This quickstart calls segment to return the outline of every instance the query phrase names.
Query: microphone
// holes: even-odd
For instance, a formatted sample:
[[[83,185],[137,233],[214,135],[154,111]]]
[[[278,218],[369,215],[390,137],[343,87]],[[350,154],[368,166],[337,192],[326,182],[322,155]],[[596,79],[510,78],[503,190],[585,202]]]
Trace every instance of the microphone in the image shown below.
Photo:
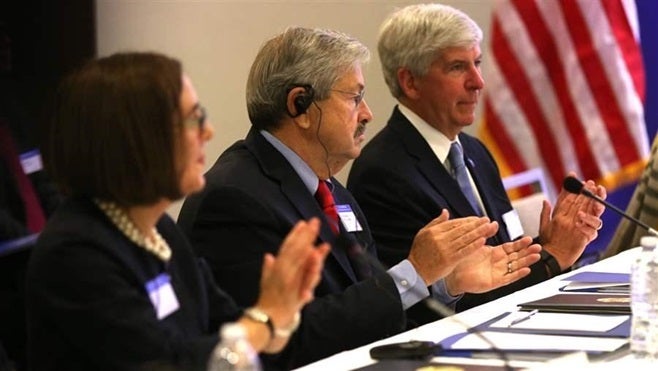
[[[571,176],[569,176],[564,179],[563,184],[564,189],[571,193],[578,194],[582,194],[600,203],[613,210],[620,215],[646,230],[650,234],[654,236],[658,236],[658,231],[645,223],[629,215],[625,212],[614,205],[604,200],[585,188],[582,182],[576,178]]]

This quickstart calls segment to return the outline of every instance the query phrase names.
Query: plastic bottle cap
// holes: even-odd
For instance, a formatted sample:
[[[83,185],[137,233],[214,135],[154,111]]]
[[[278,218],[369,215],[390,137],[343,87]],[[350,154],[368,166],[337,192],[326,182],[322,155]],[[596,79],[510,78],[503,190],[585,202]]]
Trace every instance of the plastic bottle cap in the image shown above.
[[[642,236],[640,240],[640,245],[644,247],[656,247],[657,244],[658,246],[658,237],[654,236]]]
[[[220,331],[220,335],[222,339],[231,339],[242,338],[246,336],[246,332],[244,328],[241,324],[237,323],[227,323],[222,326]]]

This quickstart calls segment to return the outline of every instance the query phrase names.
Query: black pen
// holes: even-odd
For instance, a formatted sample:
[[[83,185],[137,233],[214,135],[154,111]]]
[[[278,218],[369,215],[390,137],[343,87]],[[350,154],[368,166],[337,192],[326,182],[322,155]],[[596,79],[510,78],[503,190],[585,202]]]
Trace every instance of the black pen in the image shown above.
[[[522,317],[515,319],[509,323],[508,327],[512,327],[513,326],[529,319],[537,313],[540,311],[537,309],[535,309],[531,311],[526,315]]]

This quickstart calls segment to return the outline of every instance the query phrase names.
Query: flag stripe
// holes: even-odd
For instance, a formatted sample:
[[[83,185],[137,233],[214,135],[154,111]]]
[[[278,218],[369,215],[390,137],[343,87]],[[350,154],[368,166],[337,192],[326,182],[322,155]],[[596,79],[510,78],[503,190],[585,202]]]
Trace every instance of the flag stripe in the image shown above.
[[[531,94],[528,93],[532,91],[529,81],[524,73],[524,68],[519,64],[515,54],[511,51],[508,40],[500,30],[500,24],[498,18],[494,18],[492,29],[492,36],[496,47],[493,51],[496,60],[505,61],[504,65],[500,70],[504,77],[508,82],[509,87],[519,104],[527,119],[532,131],[536,138],[541,138],[537,143],[542,153],[549,152],[553,152],[557,145],[548,129],[548,125],[537,102]],[[563,167],[560,158],[555,156],[544,159],[552,178],[558,177]]]
[[[631,73],[634,87],[641,100],[645,101],[646,90],[644,76],[644,69],[640,47],[636,40],[627,17],[625,8],[621,2],[615,1],[602,1],[602,5],[608,20],[611,26],[614,37],[622,52],[622,57],[626,65],[626,69]]]
[[[482,130],[486,143],[496,149],[494,155],[504,171],[518,172],[537,166],[543,167],[555,189],[559,189],[563,176],[573,169],[579,176],[604,182],[608,186],[617,186],[631,180],[648,154],[648,142],[644,120],[643,102],[645,94],[643,62],[638,43],[635,5],[627,0],[499,0],[494,11],[491,29],[491,44],[483,68],[487,82],[484,99],[484,121]]]
[[[485,103],[485,114],[487,118],[487,126],[489,130],[489,134],[494,138],[496,142],[500,144],[498,148],[504,157],[509,160],[506,163],[513,173],[518,173],[528,168],[524,162],[523,158],[513,145],[514,141],[510,139],[497,116],[492,109],[491,102],[487,100]]]
[[[587,72],[586,79],[590,90],[598,92],[594,96],[598,109],[605,118],[605,124],[609,134],[615,150],[620,163],[625,164],[631,163],[637,158],[635,148],[630,146],[633,141],[627,129],[626,123],[620,110],[601,61],[597,52],[593,47],[594,45],[579,6],[575,0],[564,0],[560,2],[563,10],[563,14],[572,38],[576,47],[582,69]]]
[[[606,14],[606,9],[602,7],[596,7],[593,12],[583,12],[592,29],[600,30],[592,34],[596,45],[603,45],[598,48],[602,61],[613,61],[617,63],[604,63],[603,67],[605,68],[619,107],[626,123],[644,123],[644,111],[643,106],[644,92],[637,89],[644,89],[644,82],[638,88],[636,79],[644,80],[644,73],[641,53],[635,37],[632,33],[628,23],[626,11],[631,12],[636,16],[635,9],[630,7],[623,8],[621,2],[614,2],[619,5],[616,9],[612,8],[613,13]],[[634,141],[628,146],[629,150],[634,146],[639,157],[648,152],[648,144],[645,125],[627,125],[623,128],[628,130]],[[622,29],[616,30],[608,20],[612,18],[618,19],[622,18],[621,22],[614,22],[622,25]],[[629,36],[620,41],[614,35],[624,29]],[[632,70],[629,70],[628,62],[632,60],[640,61],[638,65],[631,66]],[[596,18],[604,19],[606,22],[597,22]],[[580,0],[581,7],[588,3]],[[609,42],[612,37],[618,42]],[[634,47],[626,47],[630,44]],[[629,164],[621,164],[626,167]]]
[[[513,52],[519,60],[519,64],[525,67],[527,78],[531,83],[532,95],[536,100],[549,126],[548,133],[552,135],[555,142],[559,143],[559,147],[552,150],[563,161],[563,166],[574,171],[578,170],[578,165],[574,158],[574,148],[562,111],[559,106],[558,95],[556,91],[538,52],[539,49],[528,35],[528,27],[534,30],[534,25],[527,26],[511,2],[508,6],[501,6],[500,11],[500,18],[506,20],[500,24],[504,28],[506,36],[513,42],[509,43]],[[539,148],[535,145],[534,136],[530,135],[525,138],[521,138],[515,143],[519,147],[519,151],[527,157],[532,157],[528,161],[533,167],[542,166],[538,159],[542,157]],[[515,131],[527,125],[528,120],[512,122],[504,115],[508,130]],[[497,90],[501,88],[510,89],[505,83],[500,83],[493,88]],[[557,183],[561,183],[562,179],[558,174],[558,179],[553,180]],[[537,141],[545,138],[538,137]]]
[[[601,60],[608,62],[601,64],[604,68],[616,99],[621,113],[627,125],[622,128],[628,131],[634,140],[626,147],[630,150],[634,146],[638,156],[648,151],[648,143],[643,142],[646,135],[646,129],[641,125],[628,125],[629,123],[644,122],[643,107],[642,99],[639,92],[635,88],[633,77],[625,61],[631,57],[624,57],[623,46],[613,41],[615,31],[607,20],[612,17],[627,17],[623,7],[619,7],[620,13],[606,14],[603,6],[592,6],[590,2],[579,0],[579,4],[583,10],[583,15],[591,30],[598,30],[592,33],[593,42],[597,49]],[[636,40],[630,29],[626,29],[630,36],[626,40],[634,44]],[[643,76],[643,71],[636,68],[634,73]],[[637,53],[637,58],[641,59],[641,55]],[[630,6],[628,11],[634,11]],[[628,163],[621,166],[628,166]],[[639,52],[639,48],[634,50]]]
[[[533,167],[544,167],[536,141],[530,127],[526,124],[527,120],[518,103],[514,98],[512,93],[504,81],[494,58],[487,56],[487,60],[493,61],[485,65],[490,78],[487,79],[488,83],[497,92],[495,100],[486,99],[485,101],[492,116],[492,125],[495,129],[493,130],[501,142],[500,145],[507,151],[514,151],[514,153],[510,153],[508,158],[511,158],[515,168],[514,172],[518,172]],[[504,170],[511,166],[503,166]],[[525,156],[518,156],[521,152]],[[504,121],[499,119],[504,117]]]
[[[561,54],[558,49],[540,12],[534,1],[515,1],[514,3],[527,29],[533,29],[527,35],[532,39],[535,49],[543,50],[539,54],[542,63],[546,70],[554,91],[561,92],[570,92],[569,85],[566,79],[567,74],[563,67],[563,62],[560,58]],[[561,122],[568,132],[569,138],[586,138],[583,122],[578,114],[575,103],[570,94],[555,94],[557,98],[561,115]],[[568,155],[575,157],[574,162],[579,164],[578,168],[587,169],[596,169],[596,163],[592,149],[588,146],[579,145],[569,141],[570,149]],[[554,184],[560,184],[564,176],[565,171],[573,171],[577,170],[573,164],[559,170],[552,178]],[[564,139],[561,140],[560,148],[554,148],[553,153],[562,153],[566,151]],[[585,174],[587,178],[592,178],[599,174]]]
[[[571,100],[578,114],[578,121],[568,121],[565,125],[580,125],[583,131],[583,136],[572,136],[574,154],[572,160],[578,162],[583,162],[582,152],[589,150],[595,153],[595,166],[591,167],[586,163],[582,163],[580,174],[586,178],[591,179],[598,179],[602,171],[616,171],[619,167],[616,154],[605,127],[604,118],[596,105],[593,92],[589,89],[586,79],[586,73],[577,62],[578,60],[577,49],[572,41],[565,19],[561,16],[562,12],[559,6],[559,2],[554,0],[536,2],[555,43],[559,43],[560,47],[556,48],[567,83],[566,90],[559,91],[560,96]],[[564,147],[560,147],[560,152],[564,154]],[[572,170],[571,166],[563,170]]]

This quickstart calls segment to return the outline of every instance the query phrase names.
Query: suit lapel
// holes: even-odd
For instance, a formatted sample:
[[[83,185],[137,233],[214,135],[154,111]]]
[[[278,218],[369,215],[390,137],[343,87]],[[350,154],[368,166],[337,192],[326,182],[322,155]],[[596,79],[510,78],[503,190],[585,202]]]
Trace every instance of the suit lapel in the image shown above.
[[[399,136],[406,150],[416,161],[416,165],[419,171],[439,194],[444,198],[456,215],[451,212],[451,218],[477,215],[466,198],[462,193],[458,183],[448,172],[443,165],[436,157],[429,145],[416,129],[400,111],[396,107],[393,112],[388,124]]]
[[[281,153],[275,148],[257,131],[251,128],[245,140],[246,147],[252,152],[259,163],[264,174],[279,184],[282,192],[292,205],[300,213],[300,219],[307,220],[313,217],[320,217],[322,224],[319,239],[332,245],[331,254],[338,262],[352,281],[356,282],[357,280],[346,254],[342,249],[333,248],[336,238],[328,223],[323,212],[314,197],[292,167]],[[297,221],[291,221],[292,225]]]

